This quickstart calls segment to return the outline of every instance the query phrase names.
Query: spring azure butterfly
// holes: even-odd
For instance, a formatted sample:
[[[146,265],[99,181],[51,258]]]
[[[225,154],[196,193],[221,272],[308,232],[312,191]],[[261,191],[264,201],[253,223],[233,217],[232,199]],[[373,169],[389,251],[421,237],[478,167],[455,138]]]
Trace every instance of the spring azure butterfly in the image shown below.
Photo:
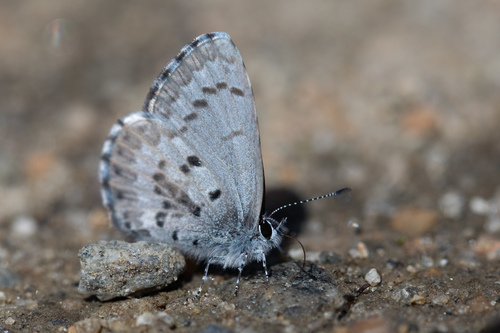
[[[279,245],[286,230],[282,222],[261,214],[264,186],[264,180],[257,115],[250,82],[239,51],[226,33],[216,32],[199,36],[183,48],[177,56],[167,64],[151,86],[142,110],[123,117],[114,124],[104,144],[99,170],[102,198],[114,224],[121,230],[139,240],[170,243],[189,256],[207,263],[203,280],[205,282],[210,264],[217,264],[227,268],[237,268],[239,272],[235,291],[236,295],[243,266],[252,261],[262,261],[267,277],[266,254]],[[202,291],[202,284],[195,298]]]

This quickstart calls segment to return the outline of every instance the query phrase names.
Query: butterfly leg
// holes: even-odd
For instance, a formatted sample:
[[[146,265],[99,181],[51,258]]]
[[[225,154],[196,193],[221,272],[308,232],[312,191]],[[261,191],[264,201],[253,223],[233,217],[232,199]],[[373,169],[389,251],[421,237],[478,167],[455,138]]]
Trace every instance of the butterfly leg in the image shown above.
[[[207,279],[209,268],[210,264],[212,259],[209,259],[206,266],[203,278],[202,279],[202,283],[197,292],[195,296],[191,299],[192,301],[196,300],[201,293],[202,290],[205,282]]]
[[[237,296],[237,292],[238,294],[240,280],[243,269],[243,268],[246,264],[247,259],[248,255],[246,253],[242,255],[244,256],[244,258],[241,263],[239,267],[238,266],[238,271],[239,271],[237,279],[236,284],[234,295],[235,296]]]
[[[265,273],[266,277],[266,281],[269,282],[269,276],[267,268],[266,257],[264,252],[262,252],[262,260]]]

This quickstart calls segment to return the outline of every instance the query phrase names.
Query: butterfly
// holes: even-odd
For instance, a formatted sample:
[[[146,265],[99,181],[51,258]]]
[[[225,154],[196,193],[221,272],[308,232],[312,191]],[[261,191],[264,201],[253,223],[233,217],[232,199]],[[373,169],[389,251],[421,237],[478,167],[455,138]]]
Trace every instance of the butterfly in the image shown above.
[[[284,220],[278,221],[263,213],[264,176],[256,109],[250,81],[238,50],[226,32],[215,32],[199,36],[183,48],[177,56],[166,65],[153,83],[141,110],[119,119],[112,127],[103,147],[99,170],[102,198],[114,225],[137,240],[168,243],[174,246],[187,256],[206,263],[205,273],[196,297],[200,294],[211,264],[220,265],[224,268],[235,268],[239,271],[235,291],[237,295],[242,270],[251,261],[262,261],[267,278],[266,253],[279,246],[286,231]],[[339,190],[326,196],[338,195]]]

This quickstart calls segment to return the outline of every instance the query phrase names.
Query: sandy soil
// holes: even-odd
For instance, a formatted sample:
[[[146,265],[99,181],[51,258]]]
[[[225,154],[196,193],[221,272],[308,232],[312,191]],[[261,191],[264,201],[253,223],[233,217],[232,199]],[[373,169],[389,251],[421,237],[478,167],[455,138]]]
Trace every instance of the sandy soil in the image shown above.
[[[42,1],[3,2],[0,15],[0,326],[3,332],[256,332],[260,331],[313,332],[492,332],[500,330],[499,304],[500,282],[500,93],[500,3],[493,1],[471,2],[447,0],[402,1],[380,0],[365,2],[343,1],[153,1],[127,2],[115,1]],[[291,197],[308,198],[348,186],[353,188],[353,198],[347,205],[325,200],[303,206],[308,212],[284,211],[291,220],[304,220],[295,230],[308,252],[307,274],[294,275],[299,269],[291,262],[273,264],[271,281],[265,284],[262,269],[247,269],[238,298],[232,295],[236,277],[234,272],[213,271],[203,296],[194,303],[185,300],[201,283],[202,272],[193,263],[173,287],[143,297],[102,302],[77,293],[80,271],[77,251],[86,244],[102,239],[120,239],[120,234],[110,228],[100,199],[97,170],[102,144],[114,120],[140,108],[153,79],[180,48],[198,35],[213,31],[227,31],[239,48],[251,78],[258,108],[267,187],[273,204],[287,204]],[[382,281],[367,288],[365,276],[374,267]],[[300,246],[291,242],[287,249],[295,256]]]

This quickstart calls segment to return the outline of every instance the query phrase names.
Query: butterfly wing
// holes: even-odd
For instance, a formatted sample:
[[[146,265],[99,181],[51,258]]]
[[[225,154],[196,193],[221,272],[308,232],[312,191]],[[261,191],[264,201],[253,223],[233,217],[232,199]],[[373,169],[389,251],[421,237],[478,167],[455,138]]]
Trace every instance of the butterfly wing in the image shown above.
[[[263,171],[256,111],[249,79],[239,53],[227,34],[219,32],[200,36],[184,47],[181,51],[163,70],[154,82],[144,104],[144,110],[125,116],[114,125],[104,145],[100,168],[103,200],[110,212],[115,225],[140,239],[175,243],[186,252],[202,258],[207,255],[205,245],[214,244],[214,238],[220,237],[223,243],[228,231],[255,227],[260,214],[263,192]]]

